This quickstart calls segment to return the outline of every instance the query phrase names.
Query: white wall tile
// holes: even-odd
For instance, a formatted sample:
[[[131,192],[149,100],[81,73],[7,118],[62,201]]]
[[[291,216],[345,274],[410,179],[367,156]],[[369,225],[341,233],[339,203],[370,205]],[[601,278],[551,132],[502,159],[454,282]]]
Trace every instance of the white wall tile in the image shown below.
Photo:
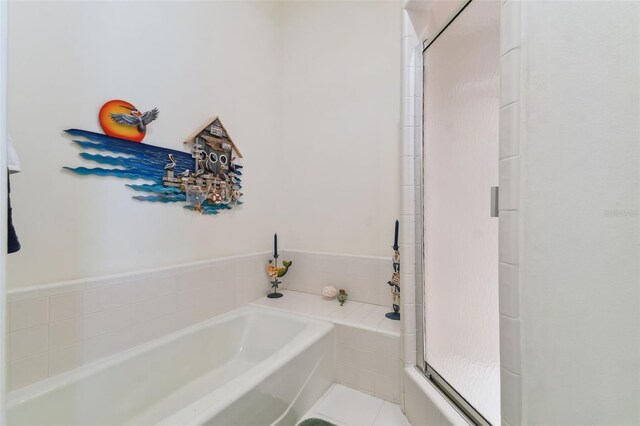
[[[501,418],[510,424],[515,425],[521,424],[521,376],[514,374],[503,368],[501,371]]]
[[[134,304],[122,306],[111,310],[105,311],[106,329],[107,332],[114,332],[129,328],[136,323],[136,313]]]
[[[519,155],[520,135],[520,102],[516,102],[504,107],[500,109],[499,118],[500,127],[499,130],[499,155],[501,159]]]
[[[78,367],[82,364],[82,344],[80,343],[48,351],[49,365],[49,376],[54,376]]]
[[[503,107],[507,105],[520,100],[520,49],[515,49],[510,51],[501,58],[501,81],[500,106]]]
[[[416,334],[416,319],[415,315],[401,315],[401,319],[403,326],[403,332],[410,334]],[[415,306],[405,305],[406,312],[415,312]]]
[[[130,304],[138,300],[138,296],[140,292],[139,282],[135,281],[130,281],[117,284],[111,287],[111,300],[110,307],[117,307],[125,305]]]
[[[336,337],[335,358],[336,362],[335,379],[337,383],[342,383],[387,400],[395,402],[399,401],[400,389],[400,374],[402,362],[400,358],[400,336],[392,336],[382,333],[344,325],[336,325]]]
[[[499,263],[499,299],[500,313],[513,318],[519,318],[519,279],[518,275],[519,271],[519,266],[502,263]]]
[[[521,374],[520,326],[520,322],[521,321],[500,315],[500,364],[502,368],[505,368],[514,373]]]
[[[386,282],[390,279],[392,271],[390,258],[302,252],[293,250],[286,250],[281,253],[283,259],[293,260],[293,265],[288,274],[283,280],[285,282],[284,289],[288,289],[307,293],[320,295],[324,286],[332,286],[346,289],[350,300],[379,305],[388,305],[390,299],[388,286]],[[253,286],[253,295],[263,296],[269,289],[268,279],[262,269],[258,284],[259,288],[255,288],[255,280]],[[388,255],[391,256],[391,248]]]
[[[515,425],[521,423],[521,378],[512,372],[520,373],[521,355],[520,350],[519,265],[519,226],[520,192],[520,98],[521,71],[520,67],[521,21],[521,1],[510,0],[503,3],[501,13],[501,88],[500,131],[500,190],[499,273],[500,339],[501,365],[506,368],[501,368],[501,400],[502,422]]]
[[[166,316],[143,322],[138,325],[138,340],[141,342],[152,340],[175,331],[176,327],[176,314],[172,314]]]
[[[49,368],[47,354],[41,354],[26,358],[21,359],[10,363],[8,371],[8,381],[9,388],[18,388],[37,381],[45,379],[48,375]]]
[[[49,348],[50,350],[70,345],[83,340],[83,322],[81,318],[74,318],[49,324]]]
[[[403,185],[401,188],[402,195],[401,199],[402,199],[402,211],[404,216],[404,212],[411,212],[407,216],[414,214],[415,210],[415,195],[414,193],[415,189],[413,185]],[[408,240],[404,240],[400,243],[404,244],[408,244],[411,242]]]
[[[109,331],[108,326],[108,315],[106,311],[101,311],[87,315],[82,318],[82,335],[84,340],[93,338],[100,335],[105,334]]]
[[[415,103],[413,97],[406,97],[402,99],[402,112],[403,110],[402,117],[402,126],[415,126]]]
[[[408,215],[402,214],[400,220],[400,239],[399,237],[400,244],[415,244],[415,219],[414,215]]]
[[[375,337],[374,342],[375,346],[374,351],[388,357],[396,358],[400,359],[401,355],[400,341],[398,336],[390,336],[392,335],[378,333]],[[391,322],[393,320],[386,320]]]
[[[38,289],[37,293],[39,297],[47,297],[54,296],[71,292],[79,291],[83,291],[85,288],[85,280],[80,279],[51,284],[46,284],[38,286],[37,285]]]
[[[357,380],[357,369],[354,369],[353,367],[337,361],[335,367],[335,374],[334,381],[337,383],[343,384],[351,387],[355,387]]]
[[[83,363],[89,363],[101,359],[110,355],[113,353],[111,341],[108,337],[104,336],[99,336],[94,338],[82,341],[82,355]]]
[[[10,323],[11,325],[10,330],[14,331],[45,324],[48,322],[49,312],[49,302],[48,298],[35,298],[13,303],[9,306]]]
[[[166,315],[175,311],[177,306],[176,303],[176,297],[175,293],[170,293],[158,297],[154,297],[147,300],[136,303],[135,309],[138,321],[141,322],[157,317]]]
[[[100,287],[86,290],[83,295],[83,312],[85,315],[108,309],[112,306],[113,287],[109,286],[104,287]]]
[[[399,358],[393,358],[378,354],[373,354],[367,358],[370,360],[368,361],[369,369],[377,373],[393,379],[399,380],[400,378],[401,362]]]
[[[354,368],[356,374],[356,378],[355,387],[363,391],[372,395],[375,393],[375,373],[364,369]]]
[[[112,351],[115,353],[131,348],[138,345],[140,343],[139,338],[138,331],[135,325],[112,333],[109,336]]]
[[[27,357],[33,356],[47,351],[48,347],[48,328],[47,324],[42,326],[34,327],[13,332],[9,334],[11,341],[11,350],[10,359],[15,361]]]
[[[403,336],[403,348],[404,356],[403,360],[405,365],[414,365],[416,360],[416,334],[408,334],[404,333]]]
[[[47,375],[51,376],[132,347],[142,342],[168,334],[176,329],[190,325],[257,299],[269,291],[264,267],[267,257],[264,253],[260,253],[163,269],[38,286],[9,293],[8,321],[15,327],[9,328],[8,345],[11,360],[15,361],[42,355],[50,367]],[[12,382],[11,389],[29,384],[29,378],[44,378],[34,374]],[[178,315],[178,300],[181,308]],[[222,293],[229,297],[219,297]]]
[[[415,304],[415,275],[407,273],[405,274],[401,274],[401,312],[405,312],[405,310]]]
[[[402,39],[403,48],[402,53],[404,59],[405,57],[407,61],[403,60],[404,63],[413,63],[413,60],[416,46],[419,42],[415,36],[410,36]]]
[[[519,47],[521,42],[520,25],[520,16],[521,0],[514,0],[512,1],[508,1],[502,5],[501,18],[500,45],[500,53],[503,55],[511,50]]]
[[[400,393],[400,384],[399,380],[390,378],[386,376],[377,373],[373,373],[374,385],[374,396],[395,403],[399,403]]]
[[[415,132],[414,127],[404,126],[406,127],[402,127],[402,148],[401,152],[402,156],[408,157],[412,157],[415,155],[415,151],[414,132]]]
[[[501,211],[499,218],[499,261],[511,264],[518,264],[519,260],[519,211]]]
[[[514,157],[507,158],[499,161],[499,186],[500,190],[499,195],[499,210],[519,210],[520,206],[520,194],[519,190],[520,186],[520,159],[518,155]]]
[[[415,70],[411,67],[407,67],[403,69],[402,76],[402,96],[406,98],[413,97],[415,93]]]
[[[7,293],[7,302],[12,303],[39,297],[38,286],[28,286],[30,287],[20,288]]]
[[[79,291],[75,291],[52,296],[49,298],[49,322],[56,322],[79,316],[83,314],[83,292]]]
[[[402,175],[401,180],[404,185],[415,185],[415,177],[413,165],[414,159],[413,157],[402,157],[402,168],[401,166]]]

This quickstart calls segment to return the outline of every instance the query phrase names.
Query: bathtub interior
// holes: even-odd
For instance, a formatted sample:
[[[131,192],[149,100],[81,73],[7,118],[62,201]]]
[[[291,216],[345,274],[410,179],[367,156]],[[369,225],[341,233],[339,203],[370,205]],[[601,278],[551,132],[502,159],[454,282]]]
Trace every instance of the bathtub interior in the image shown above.
[[[261,361],[277,352],[305,328],[305,323],[280,316],[254,312],[249,312],[242,315],[235,315],[212,326],[201,326],[169,342],[157,342],[138,354],[135,349],[119,355],[97,371],[87,368],[86,374],[75,377],[64,384],[53,387],[21,402],[10,403],[8,414],[8,425],[84,425],[153,424],[195,401],[204,395],[252,369]]]
[[[240,398],[236,400],[214,416],[200,419],[195,423],[211,426],[245,426],[254,425],[295,426],[301,418],[327,390],[333,382],[334,371],[333,334],[326,334],[307,349],[286,363],[286,366],[273,372]]]

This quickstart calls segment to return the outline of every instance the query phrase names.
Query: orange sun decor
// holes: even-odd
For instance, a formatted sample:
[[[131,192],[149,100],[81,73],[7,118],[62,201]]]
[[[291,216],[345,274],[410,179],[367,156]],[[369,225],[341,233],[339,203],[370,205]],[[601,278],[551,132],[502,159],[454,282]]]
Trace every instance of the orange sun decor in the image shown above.
[[[146,134],[146,125],[157,118],[158,114],[157,109],[142,113],[132,104],[123,100],[110,100],[103,105],[99,112],[99,121],[102,128],[108,136],[124,139],[135,142],[141,142]]]

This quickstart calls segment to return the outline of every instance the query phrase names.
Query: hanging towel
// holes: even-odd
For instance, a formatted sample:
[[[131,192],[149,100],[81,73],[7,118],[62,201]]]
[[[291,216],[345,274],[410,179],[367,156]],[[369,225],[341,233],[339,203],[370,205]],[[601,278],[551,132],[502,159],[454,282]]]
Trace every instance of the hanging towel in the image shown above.
[[[8,253],[12,253],[16,252],[20,250],[21,246],[16,233],[12,220],[12,210],[10,200],[10,196],[8,195],[8,249]],[[8,194],[10,193],[10,184],[9,180],[10,178],[8,175]]]
[[[20,173],[21,169],[19,158],[15,149],[13,146],[11,137],[12,136],[8,135],[7,142],[7,166],[10,174]]]
[[[11,137],[8,134],[7,160],[8,174],[9,172],[8,181],[8,253],[13,253],[18,251],[21,247],[12,220],[12,210],[10,200],[10,184],[9,179],[11,174],[18,173],[21,171],[20,162],[16,151],[13,146]]]

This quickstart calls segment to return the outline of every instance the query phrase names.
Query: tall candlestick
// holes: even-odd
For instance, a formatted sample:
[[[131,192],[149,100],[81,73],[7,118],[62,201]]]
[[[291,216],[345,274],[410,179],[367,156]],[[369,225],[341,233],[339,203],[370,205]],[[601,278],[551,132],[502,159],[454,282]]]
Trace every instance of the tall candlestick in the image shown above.
[[[399,248],[398,243],[399,224],[399,222],[397,219],[395,222],[394,245],[393,246],[393,247],[396,251]]]
[[[277,258],[278,256],[278,245],[277,238],[277,234],[278,233],[274,234],[274,257]]]

